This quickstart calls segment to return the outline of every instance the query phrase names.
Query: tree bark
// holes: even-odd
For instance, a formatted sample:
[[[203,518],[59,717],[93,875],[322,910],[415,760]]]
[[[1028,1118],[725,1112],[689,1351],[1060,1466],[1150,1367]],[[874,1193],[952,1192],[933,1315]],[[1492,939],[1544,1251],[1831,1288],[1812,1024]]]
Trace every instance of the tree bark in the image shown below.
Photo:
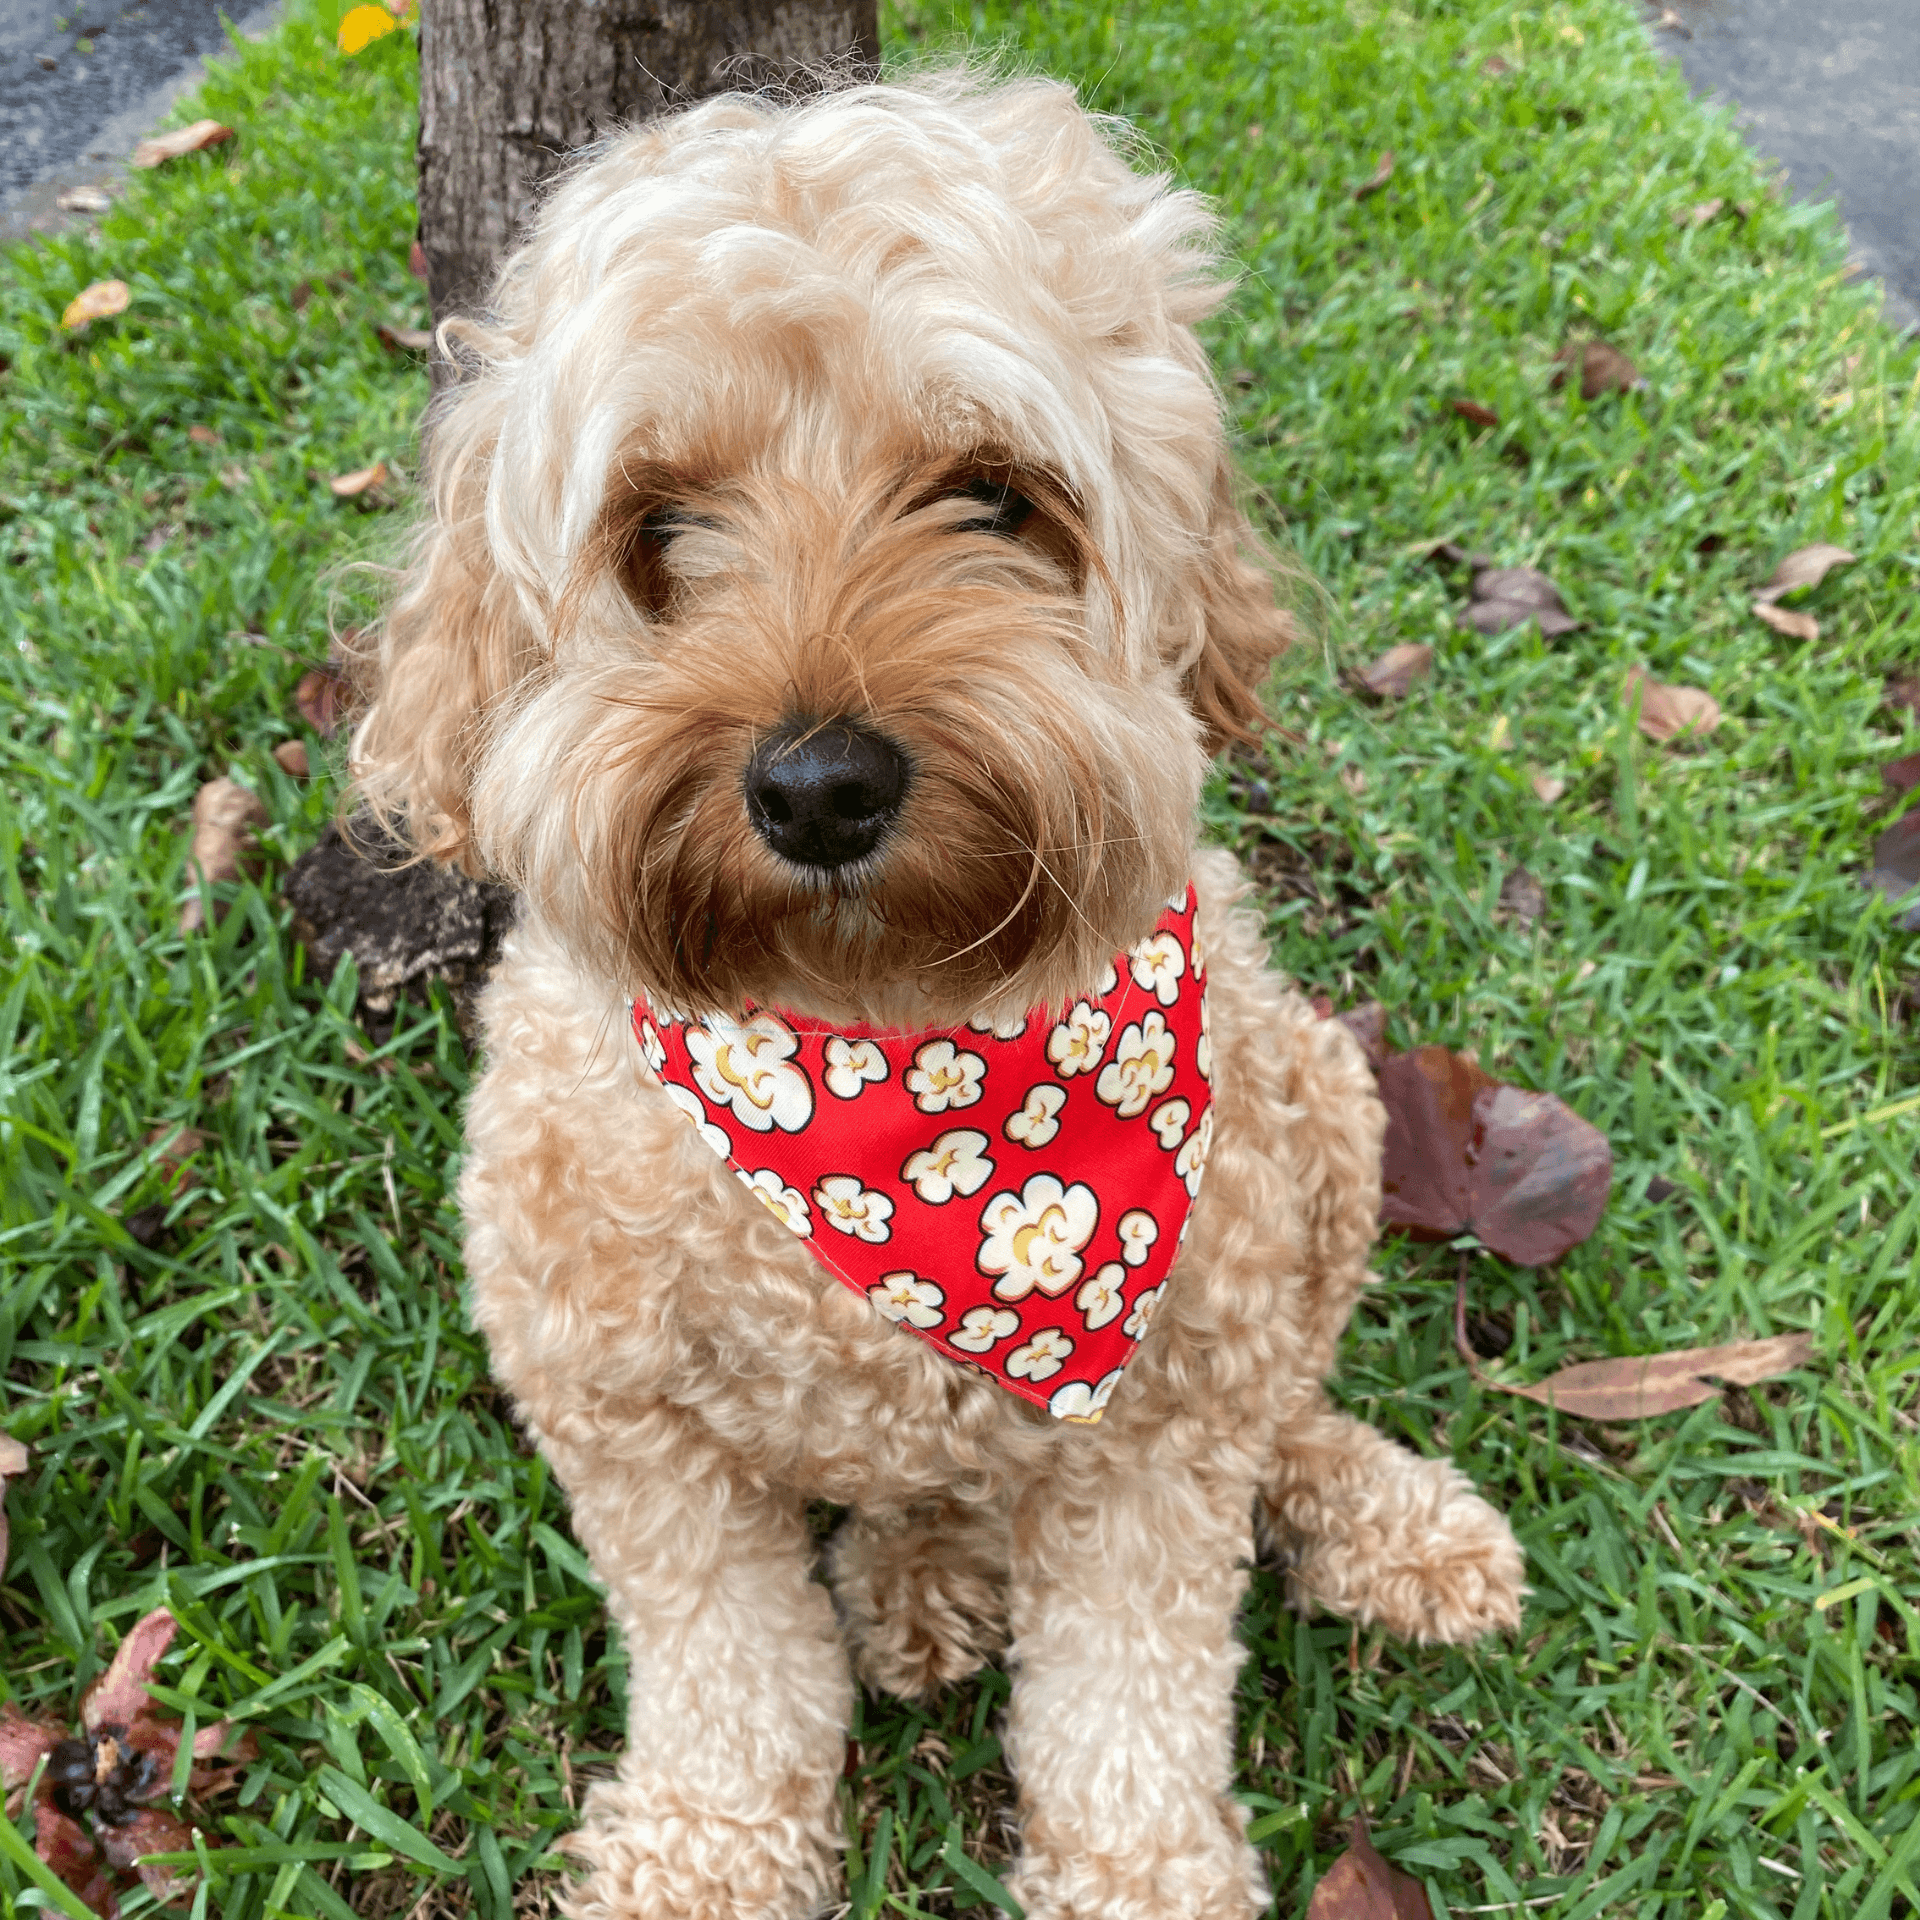
[[[543,184],[578,147],[660,110],[827,60],[878,62],[876,0],[423,0],[421,25],[419,171],[420,236],[435,322],[484,301],[494,270],[533,213]]]

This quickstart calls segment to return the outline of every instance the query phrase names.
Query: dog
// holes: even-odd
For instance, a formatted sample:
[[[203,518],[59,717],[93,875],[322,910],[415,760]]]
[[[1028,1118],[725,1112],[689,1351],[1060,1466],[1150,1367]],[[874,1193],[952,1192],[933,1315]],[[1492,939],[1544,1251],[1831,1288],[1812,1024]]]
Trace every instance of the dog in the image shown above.
[[[528,1431],[550,1462],[632,1657],[629,1747],[584,1804],[572,1911],[591,1920],[791,1920],[832,1903],[840,1877],[838,1792],[855,1683],[917,1699],[1004,1651],[1015,1677],[1005,1735],[1023,1826],[1011,1887],[1030,1916],[1209,1920],[1260,1912],[1267,1893],[1232,1787],[1237,1616],[1258,1527],[1288,1562],[1295,1595],[1428,1642],[1517,1625],[1524,1567],[1508,1526],[1450,1463],[1420,1458],[1332,1407],[1323,1389],[1375,1235],[1384,1116],[1358,1044],[1270,970],[1234,859],[1196,845],[1196,805],[1211,753],[1266,724],[1257,692],[1290,632],[1271,562],[1241,508],[1199,323],[1224,297],[1213,217],[1058,83],[946,71],[786,100],[728,95],[622,133],[566,175],[501,273],[488,313],[442,330],[464,370],[430,427],[431,508],[374,644],[372,702],[352,742],[358,794],[423,855],[512,884],[521,916],[481,1003],[484,1048],[460,1182],[473,1315]],[[848,1509],[819,1564],[806,1504]]]

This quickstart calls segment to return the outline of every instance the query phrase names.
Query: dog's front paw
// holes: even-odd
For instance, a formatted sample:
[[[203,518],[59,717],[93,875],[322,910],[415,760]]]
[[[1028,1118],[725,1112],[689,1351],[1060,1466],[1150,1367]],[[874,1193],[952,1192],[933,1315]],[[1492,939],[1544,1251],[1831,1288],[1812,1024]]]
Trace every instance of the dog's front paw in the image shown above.
[[[805,1920],[825,1906],[839,1879],[837,1837],[817,1810],[811,1819],[800,1805],[782,1806],[779,1793],[769,1793],[765,1819],[751,1822],[694,1812],[664,1783],[620,1781],[598,1783],[587,1796],[581,1828],[567,1841],[568,1851],[590,1863],[591,1872],[561,1897],[561,1908],[573,1920]]]
[[[1507,1521],[1448,1463],[1428,1460],[1392,1488],[1391,1496],[1358,1502],[1344,1524],[1304,1543],[1290,1576],[1300,1597],[1419,1643],[1465,1643],[1491,1631],[1517,1629],[1526,1592],[1524,1558]]]
[[[1217,1822],[1199,1810],[1200,1829],[1183,1835],[1165,1828],[1145,1835],[1123,1850],[1074,1843],[1071,1837],[1030,1821],[1022,1859],[1008,1886],[1031,1920],[1250,1920],[1267,1909],[1268,1894],[1258,1855],[1245,1841],[1246,1809],[1230,1801],[1219,1805]]]

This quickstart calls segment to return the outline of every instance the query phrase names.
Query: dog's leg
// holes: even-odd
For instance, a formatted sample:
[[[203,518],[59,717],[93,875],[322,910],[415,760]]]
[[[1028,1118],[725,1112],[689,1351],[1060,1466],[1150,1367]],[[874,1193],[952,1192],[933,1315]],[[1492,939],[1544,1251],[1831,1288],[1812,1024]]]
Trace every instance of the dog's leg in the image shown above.
[[[1299,1598],[1422,1643],[1468,1641],[1490,1630],[1517,1628],[1525,1587],[1523,1558],[1507,1522],[1449,1461],[1421,1457],[1324,1402],[1282,1432],[1260,1501],[1261,1528],[1290,1560],[1289,1576]]]
[[[548,1437],[547,1451],[574,1497],[573,1524],[607,1590],[631,1657],[629,1744],[616,1779],[592,1787],[572,1846],[593,1865],[566,1905],[577,1920],[799,1920],[824,1905],[837,1881],[840,1838],[836,1799],[852,1702],[851,1678],[825,1589],[810,1578],[811,1549],[799,1501],[753,1484],[671,1410],[622,1415],[617,1452],[577,1453]]]
[[[938,1500],[900,1510],[850,1513],[829,1544],[829,1576],[852,1649],[856,1674],[867,1686],[908,1699],[920,1699],[973,1673],[1005,1643],[1008,1515],[1005,1504]]]
[[[1230,1793],[1234,1739],[1233,1686],[1243,1653],[1232,1630],[1250,1548],[1249,1487],[1208,1483],[1178,1465],[1145,1466],[1136,1450],[1118,1449],[1111,1456],[1062,1460],[1054,1475],[1021,1490],[1014,1518],[1011,1601],[1015,1684],[1007,1732],[1024,1822],[1024,1853],[1013,1887],[1031,1920],[1244,1920],[1264,1909],[1266,1894],[1256,1854],[1244,1839],[1246,1815]]]

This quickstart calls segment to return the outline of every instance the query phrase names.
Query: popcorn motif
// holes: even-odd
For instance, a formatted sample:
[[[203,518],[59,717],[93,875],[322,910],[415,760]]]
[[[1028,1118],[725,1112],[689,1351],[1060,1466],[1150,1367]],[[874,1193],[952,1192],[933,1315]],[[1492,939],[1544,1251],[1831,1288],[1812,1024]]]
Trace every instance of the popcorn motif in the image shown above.
[[[901,1177],[912,1184],[921,1199],[937,1206],[951,1200],[956,1193],[971,1197],[991,1176],[995,1163],[983,1153],[989,1143],[986,1135],[972,1129],[954,1129],[939,1135],[931,1145],[911,1155],[901,1167]]]
[[[1151,1100],[1172,1086],[1176,1042],[1159,1010],[1149,1012],[1140,1024],[1127,1026],[1122,1033],[1112,1062],[1101,1070],[1095,1090],[1099,1099],[1117,1110],[1122,1118],[1133,1118],[1143,1113]]]
[[[1057,1018],[1046,1007],[946,1031],[833,1030],[767,1008],[705,1018],[672,1012],[639,995],[631,1007],[636,1042],[652,1073],[636,1089],[647,1100],[658,1091],[825,1270],[895,1328],[1062,1420],[1096,1422],[1157,1310],[1184,1237],[1212,1138],[1212,1087],[1203,1075],[1206,1008],[1190,893]]]
[[[1092,1190],[1079,1182],[1068,1188],[1053,1174],[1033,1175],[1018,1194],[1002,1191],[990,1200],[979,1218],[983,1238],[975,1263],[984,1274],[999,1276],[992,1291],[997,1299],[1017,1301],[1036,1288],[1049,1295],[1059,1295],[1079,1277],[1083,1266],[1080,1256],[1098,1221],[1099,1203]]]
[[[803,1069],[791,1063],[800,1043],[786,1023],[773,1014],[758,1011],[744,1027],[723,1015],[711,1015],[684,1030],[687,1049],[694,1062],[693,1076],[701,1093],[718,1106],[731,1107],[738,1119],[749,1128],[764,1133],[776,1128],[795,1133],[806,1127],[813,1114],[812,1088]]]
[[[822,1078],[830,1093],[843,1100],[855,1099],[869,1085],[886,1081],[889,1070],[885,1055],[872,1040],[851,1040],[835,1035],[828,1038],[824,1049],[825,1069]]]
[[[1097,1424],[1120,1378],[1121,1368],[1115,1368],[1093,1385],[1082,1379],[1069,1382],[1055,1391],[1048,1403],[1049,1410],[1055,1418],[1085,1424]]]
[[[980,1305],[967,1309],[961,1317],[960,1329],[951,1337],[951,1345],[968,1353],[987,1353],[997,1342],[1007,1339],[1020,1329],[1020,1315],[1011,1309]]]
[[[892,1237],[889,1223],[895,1204],[881,1192],[864,1188],[857,1175],[833,1174],[823,1177],[813,1190],[813,1199],[827,1224],[869,1243],[881,1243]]]
[[[1085,1000],[1075,1002],[1065,1018],[1052,1029],[1047,1042],[1047,1056],[1062,1079],[1097,1069],[1111,1031],[1111,1014]]]
[[[1117,1224],[1117,1230],[1122,1246],[1122,1259],[1128,1267],[1138,1267],[1145,1263],[1159,1236],[1158,1224],[1153,1215],[1142,1209],[1133,1209],[1122,1215]]]
[[[731,1140],[726,1132],[707,1118],[706,1110],[696,1094],[681,1086],[666,1083],[664,1090],[669,1098],[691,1121],[703,1142],[721,1159],[730,1159],[732,1150]]]
[[[957,1048],[951,1040],[941,1039],[921,1045],[913,1056],[914,1065],[905,1077],[905,1085],[920,1112],[932,1114],[969,1106],[981,1099],[981,1086],[987,1066],[979,1054]]]
[[[736,1167],[736,1173],[751,1193],[765,1205],[784,1226],[801,1238],[809,1238],[812,1232],[812,1223],[806,1199],[797,1190],[785,1185],[774,1169],[761,1169],[750,1174],[743,1168]]]
[[[868,1289],[868,1297],[881,1315],[897,1324],[905,1323],[921,1331],[940,1325],[945,1293],[937,1284],[920,1278],[911,1272],[899,1272],[885,1276],[882,1282]]]
[[[1066,1090],[1053,1083],[1040,1083],[1029,1088],[1022,1106],[1004,1121],[1002,1131],[1009,1140],[1033,1150],[1045,1147],[1059,1132],[1058,1116],[1067,1099]]]
[[[1037,1384],[1059,1372],[1074,1349],[1074,1343],[1060,1327],[1049,1327],[1035,1334],[1031,1340],[1010,1352],[1005,1368],[1012,1378],[1031,1380]]]
[[[1082,1284],[1075,1296],[1075,1303],[1090,1330],[1097,1330],[1119,1316],[1125,1308],[1125,1270],[1119,1263],[1108,1263],[1095,1275]]]
[[[1186,969],[1186,957],[1177,937],[1170,933],[1157,933],[1133,949],[1129,956],[1130,971],[1135,982],[1154,994],[1162,1007],[1172,1007],[1179,997],[1180,983]]]

